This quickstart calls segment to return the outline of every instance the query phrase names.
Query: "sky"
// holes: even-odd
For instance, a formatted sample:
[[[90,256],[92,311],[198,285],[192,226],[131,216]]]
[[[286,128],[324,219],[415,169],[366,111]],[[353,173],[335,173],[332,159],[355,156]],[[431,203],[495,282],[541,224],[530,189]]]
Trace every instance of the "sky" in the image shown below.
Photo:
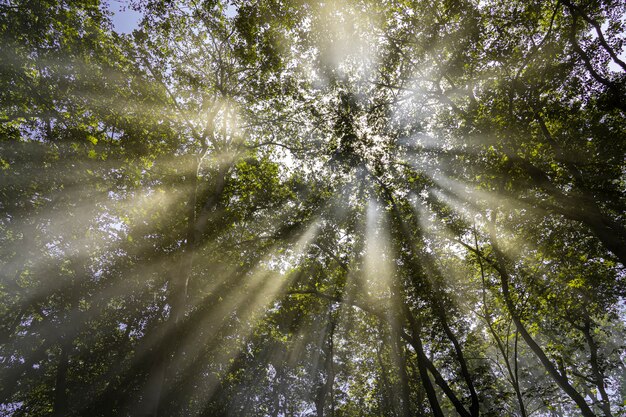
[[[103,2],[109,9],[113,13],[112,18],[112,22],[116,32],[130,34],[133,30],[137,28],[142,17],[142,13],[134,10],[130,7],[130,1],[126,0],[106,0]],[[234,17],[236,13],[236,8],[231,4],[229,4],[225,13],[227,17]]]
[[[104,2],[106,4],[113,14],[112,19],[115,31],[119,33],[130,33],[135,29],[136,29],[142,17],[141,13],[130,8],[129,1],[121,0],[108,0]]]

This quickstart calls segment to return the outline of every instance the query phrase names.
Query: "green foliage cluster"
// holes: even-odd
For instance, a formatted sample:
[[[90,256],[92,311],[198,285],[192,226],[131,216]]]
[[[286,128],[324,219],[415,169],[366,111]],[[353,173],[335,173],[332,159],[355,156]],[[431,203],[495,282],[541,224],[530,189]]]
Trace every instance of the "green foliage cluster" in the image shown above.
[[[95,0],[6,0],[0,4],[0,416],[457,416],[626,416],[626,62],[626,4],[617,0],[502,1],[306,0],[153,0],[131,4],[144,18],[130,35],[115,32],[108,3]]]

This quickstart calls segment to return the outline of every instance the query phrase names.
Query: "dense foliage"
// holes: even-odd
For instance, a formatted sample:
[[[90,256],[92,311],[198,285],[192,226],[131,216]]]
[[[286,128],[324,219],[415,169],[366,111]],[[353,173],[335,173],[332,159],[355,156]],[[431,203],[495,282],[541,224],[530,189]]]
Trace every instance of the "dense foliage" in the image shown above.
[[[132,35],[115,32],[109,4],[94,0],[5,0],[0,9],[0,415],[13,416],[505,416],[625,416],[626,405],[626,3],[619,0],[324,0],[153,0],[132,4],[144,17]]]

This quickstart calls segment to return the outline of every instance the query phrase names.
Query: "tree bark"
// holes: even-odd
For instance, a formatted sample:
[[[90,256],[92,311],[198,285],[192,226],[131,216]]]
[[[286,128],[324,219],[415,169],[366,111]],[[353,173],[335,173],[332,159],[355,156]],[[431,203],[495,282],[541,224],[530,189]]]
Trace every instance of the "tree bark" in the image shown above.
[[[172,287],[169,299],[171,310],[170,314],[164,326],[170,330],[164,333],[161,345],[155,350],[155,361],[149,373],[142,400],[141,415],[147,417],[158,417],[160,408],[164,407],[163,400],[164,386],[169,374],[177,371],[170,369],[171,358],[179,348],[178,343],[181,325],[184,320],[187,306],[188,290],[194,267],[194,257],[203,242],[209,221],[223,194],[226,184],[226,176],[232,165],[232,161],[220,161],[213,190],[209,191],[199,211],[198,208],[199,187],[198,180],[200,159],[196,158],[190,186],[191,194],[188,203],[188,220],[185,238],[185,249],[181,267],[182,273],[173,276],[168,280]]]
[[[318,417],[323,417],[329,393],[332,397],[332,391],[335,377],[334,370],[334,338],[335,322],[331,316],[328,325],[328,338],[326,342],[324,366],[324,370],[326,375],[326,379],[322,385],[318,390],[315,403],[316,405],[316,413]],[[331,406],[331,417],[334,413]],[[332,316],[332,312],[328,315]]]
[[[471,403],[469,412],[472,417],[477,417],[479,414],[479,401],[465,358],[460,344],[454,333],[452,331],[447,321],[443,307],[437,301],[436,309],[445,333],[450,341],[452,342],[456,356],[461,368],[461,373],[470,392]]]
[[[486,285],[485,272],[482,257],[477,255],[479,265],[482,283],[482,297],[485,320],[489,329],[504,360],[511,384],[515,392],[521,416],[522,417],[527,417],[527,413],[519,383],[518,370],[517,362],[518,364],[518,336],[519,332],[516,331],[515,337],[514,354],[514,369],[512,369],[509,359],[507,349],[505,349],[503,341],[497,333],[491,320],[491,315],[487,307],[486,290]],[[475,228],[474,233],[475,253],[479,254],[478,246],[478,241]]]
[[[601,397],[600,400],[600,406],[606,417],[613,417],[611,410],[609,397],[606,391],[605,379],[600,366],[598,352],[598,346],[591,332],[591,320],[587,318],[582,330],[586,341],[590,351],[590,361],[593,377]]]
[[[501,286],[503,297],[508,311],[517,329],[524,340],[542,364],[548,373],[557,384],[574,402],[578,407],[584,417],[597,417],[595,415],[580,393],[569,383],[567,376],[560,373],[541,348],[527,330],[517,312],[510,293],[510,278],[505,266],[504,255],[498,247],[495,235],[494,225],[492,222],[489,226],[489,232],[492,246],[496,258],[497,270],[500,276]]]
[[[400,395],[401,415],[405,417],[411,417],[410,396],[410,390],[408,378],[406,371],[406,360],[405,358],[399,323],[392,323],[391,334],[392,339],[391,342],[393,355],[396,363],[395,364],[398,371],[400,383]]]
[[[418,369],[421,381],[427,395],[433,416],[438,417],[445,417],[439,403],[436,392],[433,386],[428,373],[428,358],[426,357],[420,335],[421,328],[406,306],[405,312],[411,328],[410,342],[416,352]]]
[[[63,417],[68,415],[67,381],[67,374],[69,362],[69,352],[70,347],[68,341],[62,340],[59,361],[56,373],[54,394],[53,411],[53,416],[58,417]]]

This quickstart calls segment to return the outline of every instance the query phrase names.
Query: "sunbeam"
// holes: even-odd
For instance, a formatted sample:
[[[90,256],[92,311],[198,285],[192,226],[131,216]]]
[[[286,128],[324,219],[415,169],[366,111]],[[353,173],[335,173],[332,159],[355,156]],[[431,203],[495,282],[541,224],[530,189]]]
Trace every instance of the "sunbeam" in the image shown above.
[[[447,2],[346,0],[318,1],[172,0],[130,1],[116,6],[100,0],[0,1],[0,381],[0,416],[80,416],[405,417],[417,415],[479,417],[483,415],[615,417],[624,414],[623,370],[626,333],[623,304],[626,297],[626,173],[624,43],[626,5],[613,1],[508,2],[497,0]],[[132,32],[119,33],[120,22],[133,18]]]

